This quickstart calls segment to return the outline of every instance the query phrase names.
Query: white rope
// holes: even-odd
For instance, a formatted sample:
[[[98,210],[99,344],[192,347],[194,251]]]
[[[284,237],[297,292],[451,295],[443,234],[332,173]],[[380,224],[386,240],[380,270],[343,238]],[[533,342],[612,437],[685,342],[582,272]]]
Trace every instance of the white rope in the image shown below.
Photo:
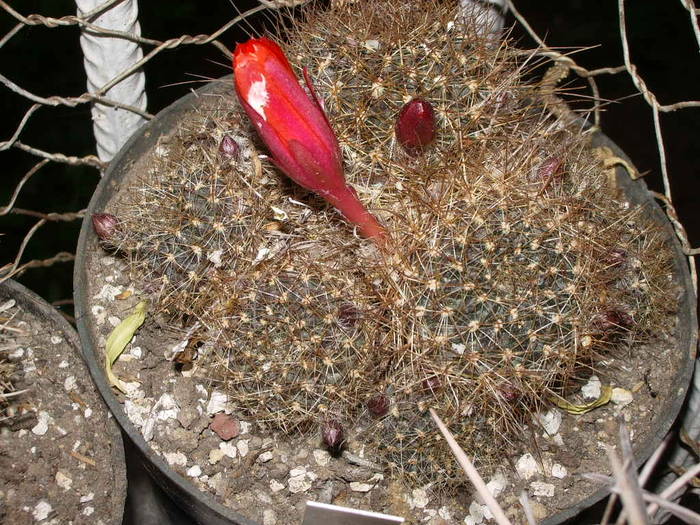
[[[84,56],[84,65],[87,75],[87,88],[90,93],[97,92],[103,86],[143,58],[143,53],[139,44],[127,39],[99,35],[89,29],[82,28],[80,42]],[[93,126],[99,159],[106,162],[112,158],[131,135],[146,121],[143,117],[124,108],[105,105],[99,102],[94,102],[92,109]],[[113,5],[99,15],[88,21],[101,28],[129,33],[138,37],[141,33],[138,21],[138,7],[137,0],[124,0]],[[142,110],[146,109],[145,76],[140,68],[103,94],[105,98]],[[76,0],[79,16],[94,10],[105,2],[101,0]]]

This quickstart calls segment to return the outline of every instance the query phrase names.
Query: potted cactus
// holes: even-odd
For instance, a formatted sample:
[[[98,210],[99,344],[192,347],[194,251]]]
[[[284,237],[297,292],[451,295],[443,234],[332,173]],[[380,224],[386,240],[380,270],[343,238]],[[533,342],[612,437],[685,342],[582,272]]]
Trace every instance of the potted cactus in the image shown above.
[[[234,56],[234,77],[218,80],[170,107],[124,147],[96,192],[81,234],[75,280],[79,327],[96,378],[117,418],[149,458],[153,472],[201,522],[297,523],[308,499],[400,515],[415,521],[480,523],[485,515],[427,412],[435,409],[490,481],[490,487],[515,520],[521,516],[516,500],[522,488],[531,492],[539,519],[560,522],[604,495],[575,475],[584,470],[606,470],[602,444],[615,442],[615,418],[629,419],[640,462],[668,428],[679,408],[688,382],[695,328],[692,290],[684,261],[670,229],[643,186],[612,167],[625,156],[557,99],[550,85],[527,82],[538,56],[483,37],[472,20],[456,17],[456,5],[425,0],[408,3],[386,2],[346,6],[313,12],[292,28],[284,46],[263,37],[238,46]],[[113,330],[130,328],[126,341],[144,320],[129,347],[108,359],[112,386],[105,377],[105,352]]]

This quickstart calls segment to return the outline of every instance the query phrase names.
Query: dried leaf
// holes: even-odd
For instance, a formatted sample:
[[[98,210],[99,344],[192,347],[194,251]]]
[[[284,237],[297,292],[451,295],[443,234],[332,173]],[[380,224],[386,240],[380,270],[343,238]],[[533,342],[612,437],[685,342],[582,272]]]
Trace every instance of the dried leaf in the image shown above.
[[[123,300],[129,298],[132,294],[133,296],[133,291],[128,289],[124,291],[116,296],[114,297],[118,300]]]
[[[111,385],[117,387],[120,391],[125,392],[125,387],[122,381],[116,377],[112,371],[112,366],[132,339],[135,333],[144,322],[148,306],[147,301],[141,301],[134,309],[134,311],[121,322],[111,333],[106,342],[105,369],[107,377]]]
[[[600,398],[592,402],[580,405],[573,404],[559,396],[552,396],[550,399],[560,408],[571,414],[579,415],[584,414],[594,409],[604,405],[611,401],[612,393],[612,387],[608,386],[602,386]]]

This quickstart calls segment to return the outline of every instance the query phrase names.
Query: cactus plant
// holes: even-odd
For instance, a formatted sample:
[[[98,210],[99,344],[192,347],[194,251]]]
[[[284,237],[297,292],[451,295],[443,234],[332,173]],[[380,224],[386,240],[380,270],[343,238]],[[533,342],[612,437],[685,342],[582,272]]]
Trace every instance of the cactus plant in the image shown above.
[[[168,320],[198,326],[199,336],[215,349],[204,357],[208,373],[219,381],[235,405],[263,425],[287,432],[316,432],[334,449],[350,438],[363,442],[376,460],[415,482],[462,483],[427,411],[434,408],[480,465],[496,464],[504,445],[514,445],[522,425],[555,397],[573,393],[607,355],[618,354],[658,332],[660,319],[675,308],[667,247],[642,207],[630,205],[611,184],[605,165],[592,149],[582,118],[561,117],[561,107],[550,108],[554,96],[531,79],[543,64],[536,54],[482,37],[450,2],[389,0],[311,11],[290,29],[286,52],[297,72],[306,67],[340,145],[346,178],[359,199],[387,230],[392,241],[383,247],[358,236],[331,207],[315,195],[291,184],[267,158],[267,151],[233,96],[181,124],[177,136],[160,142],[153,167],[122,196],[117,228],[111,230],[108,243],[132,262],[133,275]],[[427,125],[413,109],[417,102],[431,114]]]

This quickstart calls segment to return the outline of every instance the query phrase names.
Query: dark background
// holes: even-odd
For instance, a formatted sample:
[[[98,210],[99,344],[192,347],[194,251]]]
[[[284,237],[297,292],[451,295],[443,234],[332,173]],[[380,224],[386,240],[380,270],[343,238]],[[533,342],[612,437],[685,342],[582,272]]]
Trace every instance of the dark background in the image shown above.
[[[634,64],[662,104],[700,99],[700,57],[687,12],[678,1],[639,0],[626,3],[628,37]],[[515,5],[550,46],[592,48],[575,54],[576,62],[589,69],[623,64],[616,0],[517,0]],[[77,96],[85,91],[85,76],[76,26],[48,29],[42,26],[25,28],[0,49],[0,72],[27,90],[40,96]],[[611,102],[603,115],[602,129],[628,153],[653,190],[662,191],[659,165],[651,111],[625,73],[597,77],[602,95]],[[696,213],[699,167],[700,109],[688,109],[661,116],[675,204],[694,247],[700,245],[700,216]],[[216,78],[230,72],[229,59],[211,45],[165,50],[145,66],[149,112],[156,113],[200,84],[202,78]],[[163,40],[185,34],[213,33],[236,13],[257,4],[253,1],[193,0],[185,2],[140,1],[140,20],[143,36]],[[100,176],[96,169],[51,163],[31,179],[22,192],[15,207],[46,212],[75,211],[86,207]],[[95,153],[89,105],[73,108],[43,108],[33,115],[19,140],[47,151],[79,156]],[[72,298],[72,263],[62,263],[50,268],[28,270],[19,280],[51,302]],[[49,257],[60,251],[74,251],[80,222],[46,224],[32,239],[22,261]],[[6,204],[19,179],[38,159],[17,149],[0,152],[0,208]],[[0,265],[13,260],[23,236],[38,219],[15,214],[0,218]],[[0,140],[8,140],[32,102],[0,86]],[[17,0],[10,3],[24,14],[37,13],[58,17],[75,13],[73,0]],[[250,26],[244,25],[226,32],[220,39],[229,48],[247,37]],[[5,35],[17,22],[6,13],[0,10],[0,35]],[[512,35],[526,48],[534,44],[517,26]],[[271,24],[264,14],[248,19],[253,28]],[[571,87],[583,85],[575,80]]]

